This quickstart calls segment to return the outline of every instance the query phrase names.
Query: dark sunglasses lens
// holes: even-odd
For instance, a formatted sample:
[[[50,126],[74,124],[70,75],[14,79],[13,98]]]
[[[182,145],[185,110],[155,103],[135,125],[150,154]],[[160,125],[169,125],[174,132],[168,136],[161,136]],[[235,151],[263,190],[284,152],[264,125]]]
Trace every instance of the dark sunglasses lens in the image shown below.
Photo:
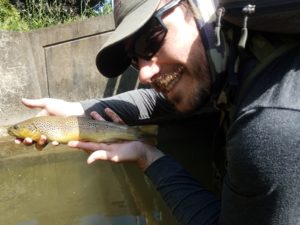
[[[135,41],[134,45],[134,49],[133,49],[137,56],[148,60],[155,55],[162,45],[167,31],[165,27],[155,18],[156,19],[153,19],[142,29],[140,34]]]

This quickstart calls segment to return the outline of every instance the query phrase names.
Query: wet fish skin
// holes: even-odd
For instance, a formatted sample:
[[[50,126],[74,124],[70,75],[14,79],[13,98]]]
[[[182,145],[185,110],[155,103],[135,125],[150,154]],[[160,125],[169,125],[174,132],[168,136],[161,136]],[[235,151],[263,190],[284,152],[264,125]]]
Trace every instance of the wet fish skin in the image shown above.
[[[8,128],[8,133],[13,136],[20,138],[24,138],[28,137],[35,141],[39,140],[41,134],[46,135],[49,141],[57,141],[60,143],[66,143],[72,140],[99,142],[108,143],[113,142],[124,141],[143,140],[156,145],[157,125],[137,126],[130,126],[118,124],[111,122],[94,120],[86,117],[72,116],[67,117],[59,116],[41,116],[39,117],[34,117],[16,124]]]

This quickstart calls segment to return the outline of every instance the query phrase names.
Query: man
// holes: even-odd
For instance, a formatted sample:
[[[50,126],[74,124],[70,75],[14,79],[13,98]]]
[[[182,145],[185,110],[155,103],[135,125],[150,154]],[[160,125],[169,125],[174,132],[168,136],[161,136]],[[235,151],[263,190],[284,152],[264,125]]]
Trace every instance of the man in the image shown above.
[[[103,111],[114,121],[129,123],[144,119],[161,117],[172,113],[173,106],[181,113],[189,113],[213,101],[217,104],[219,99],[214,96],[222,96],[220,87],[225,86],[224,91],[234,83],[233,94],[240,94],[233,98],[235,106],[231,108],[231,120],[227,135],[226,149],[227,153],[227,173],[224,179],[222,202],[191,178],[181,166],[157,148],[141,142],[131,142],[112,144],[91,143],[71,141],[69,145],[94,152],[88,157],[88,164],[98,160],[109,160],[115,162],[135,162],[153,182],[176,217],[180,224],[278,225],[287,224],[300,224],[300,150],[300,97],[300,60],[299,47],[290,48],[261,69],[258,76],[250,77],[254,66],[258,64],[260,58],[247,48],[239,56],[239,71],[230,73],[225,80],[224,73],[233,70],[233,65],[237,66],[236,47],[234,27],[230,26],[221,38],[221,47],[215,47],[211,20],[214,10],[213,4],[201,6],[206,1],[200,1],[199,12],[195,2],[180,0],[163,0],[137,1],[115,1],[115,17],[117,28],[97,56],[97,66],[101,73],[108,77],[114,77],[122,73],[128,66],[132,65],[139,70],[139,79],[143,83],[152,85],[156,89],[137,90],[102,100],[92,100],[79,103],[72,103],[54,99],[22,100],[27,107],[42,108],[40,115],[75,115],[92,114],[95,119],[102,119],[98,112],[104,117]],[[253,37],[249,37],[249,44],[253,40],[268,40],[268,36],[253,33]],[[280,37],[271,43],[280,46]],[[42,145],[46,140],[45,136],[38,142]],[[31,139],[25,139],[25,143],[31,143]]]

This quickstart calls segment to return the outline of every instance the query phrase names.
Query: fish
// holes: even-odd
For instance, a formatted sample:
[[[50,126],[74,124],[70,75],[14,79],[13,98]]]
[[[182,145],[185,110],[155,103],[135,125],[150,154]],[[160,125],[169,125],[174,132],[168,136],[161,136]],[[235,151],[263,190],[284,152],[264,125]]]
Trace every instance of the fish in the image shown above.
[[[158,125],[131,126],[105,121],[94,120],[88,117],[80,116],[40,116],[31,118],[15,124],[7,128],[7,131],[9,135],[19,138],[30,138],[34,141],[38,141],[42,134],[46,136],[48,141],[56,141],[60,143],[65,144],[71,141],[82,141],[95,142],[108,143],[124,141],[133,141],[138,140],[155,145],[157,142],[157,137]]]

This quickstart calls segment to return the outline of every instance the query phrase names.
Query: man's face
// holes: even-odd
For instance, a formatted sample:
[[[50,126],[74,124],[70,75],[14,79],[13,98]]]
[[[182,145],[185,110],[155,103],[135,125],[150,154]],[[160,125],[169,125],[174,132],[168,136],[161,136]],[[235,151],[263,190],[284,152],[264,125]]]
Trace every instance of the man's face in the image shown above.
[[[211,83],[206,55],[197,26],[194,20],[192,13],[181,4],[163,15],[162,20],[168,30],[167,34],[161,47],[157,53],[149,60],[138,58],[137,62],[140,70],[139,73],[139,79],[141,83],[151,85],[159,92],[163,93],[164,96],[175,105],[178,110],[182,112],[187,112],[193,110],[202,103],[204,98],[209,94]],[[160,7],[166,4],[163,0]]]

